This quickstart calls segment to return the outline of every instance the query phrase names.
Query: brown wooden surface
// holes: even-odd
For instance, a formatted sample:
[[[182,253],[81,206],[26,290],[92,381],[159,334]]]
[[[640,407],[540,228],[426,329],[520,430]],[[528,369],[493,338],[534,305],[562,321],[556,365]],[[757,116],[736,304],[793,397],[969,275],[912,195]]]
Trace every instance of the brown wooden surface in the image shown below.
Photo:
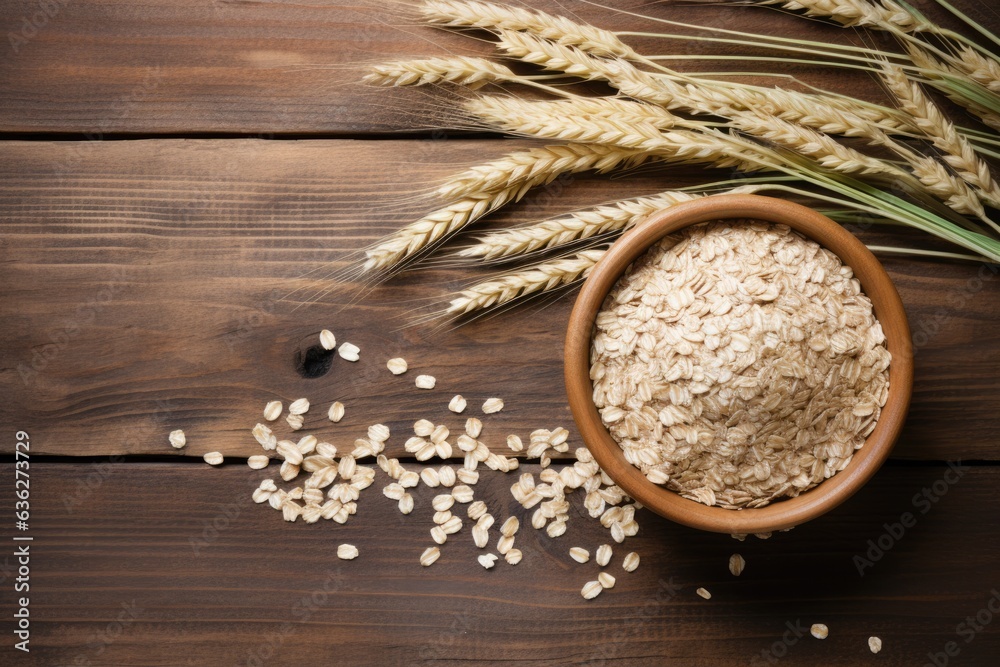
[[[370,91],[358,85],[358,63],[387,58],[448,54],[490,54],[490,47],[451,33],[416,28],[400,3],[368,0],[352,3],[231,2],[224,0],[157,0],[141,3],[98,1],[59,3],[62,9],[15,53],[8,48],[0,62],[0,131],[37,132],[151,133],[230,132],[269,135],[273,133],[351,133],[408,129],[427,120],[408,113],[411,101],[422,97],[404,92]],[[664,18],[721,28],[839,41],[852,40],[852,33],[788,17],[767,9],[677,6],[628,0],[611,4]],[[613,30],[650,31],[649,22],[580,3],[540,0],[530,6],[577,16]],[[826,71],[805,73],[811,83],[852,88],[852,93],[878,98],[878,83],[846,72]],[[24,19],[38,10],[35,0],[4,0],[0,5],[0,34],[21,33]],[[630,38],[629,42],[647,53],[717,52],[717,48],[696,42]],[[688,70],[750,69],[748,63],[686,62],[681,66]],[[774,64],[774,71],[800,72]],[[667,25],[661,32],[678,32]]]
[[[515,543],[526,555],[517,567],[500,562],[488,572],[477,563],[469,525],[448,540],[437,563],[424,570],[417,561],[430,540],[432,488],[418,487],[414,513],[405,517],[379,491],[385,475],[362,494],[357,514],[346,525],[285,523],[278,512],[252,503],[247,494],[264,474],[236,464],[213,470],[202,464],[104,464],[99,473],[89,465],[39,464],[32,470],[39,485],[33,497],[32,615],[37,620],[31,655],[12,659],[6,645],[4,665],[240,665],[273,647],[268,665],[353,664],[388,666],[441,664],[666,665],[703,666],[769,664],[759,656],[781,642],[787,623],[825,623],[831,630],[825,641],[803,636],[782,656],[781,665],[919,665],[951,640],[961,645],[959,665],[989,665],[1000,651],[1000,635],[991,624],[966,645],[955,626],[982,609],[1000,585],[995,556],[1000,547],[999,473],[994,466],[970,468],[925,515],[911,498],[944,477],[945,467],[888,467],[856,496],[824,519],[762,541],[698,532],[639,512],[640,534],[615,547],[609,570],[617,579],[616,587],[584,602],[578,590],[600,570],[594,561],[578,565],[566,553],[572,545],[593,549],[609,541],[607,531],[588,517],[575,497],[567,534],[554,540],[530,527],[529,516],[508,494],[513,475],[485,475],[476,490],[501,522],[513,512],[523,522]],[[860,577],[854,561],[904,512],[916,513],[918,520]],[[334,552],[342,542],[357,545],[361,555],[355,561],[339,561]],[[728,558],[738,551],[748,564],[738,580],[728,572]],[[640,568],[629,574],[620,567],[629,549],[641,554]],[[872,657],[866,645],[871,634],[883,638],[883,653]],[[706,587],[714,597],[706,602],[694,592]],[[9,507],[13,496],[5,485],[2,500]],[[3,465],[0,474],[11,479],[11,465]],[[90,474],[101,479],[86,486]]]
[[[475,407],[490,395],[509,401],[490,444],[504,448],[505,433],[572,425],[562,381],[562,339],[572,299],[469,324],[456,330],[413,327],[391,316],[431,302],[440,304],[446,293],[489,271],[464,269],[423,271],[367,292],[320,278],[357,260],[354,252],[404,220],[383,205],[395,184],[424,180],[514,147],[514,141],[358,141],[161,140],[131,142],[7,142],[0,149],[10,159],[0,166],[0,214],[6,230],[0,276],[6,290],[0,336],[5,342],[2,376],[9,395],[0,404],[4,422],[45,426],[34,433],[36,452],[62,455],[173,454],[163,434],[180,427],[190,434],[186,456],[214,450],[245,457],[260,449],[249,434],[267,400],[309,397],[315,404],[306,425],[334,438],[383,420],[398,432],[429,413],[448,417],[445,407],[452,394],[463,393]],[[902,296],[913,331],[937,330],[916,353],[916,384],[910,420],[894,456],[938,460],[1000,458],[995,431],[1000,404],[1000,337],[994,325],[1000,308],[1000,278],[976,284],[977,264],[888,258],[884,261]],[[618,179],[580,177],[554,196],[543,192],[508,213],[514,219],[552,215],[575,205],[695,183],[705,175],[673,172]],[[326,326],[363,349],[357,365],[336,358],[328,375],[305,380],[296,370],[296,353],[316,344],[318,331]],[[384,361],[399,354],[408,359],[414,371],[398,378],[388,373]],[[348,418],[335,428],[324,413],[334,399],[348,405]],[[434,392],[416,391],[412,377],[425,370],[440,380]],[[906,235],[882,235],[868,240],[907,241]]]
[[[997,579],[1000,381],[1000,281],[975,264],[884,258],[918,339],[912,412],[891,460],[860,493],[825,518],[765,541],[699,533],[639,512],[640,533],[616,549],[617,587],[588,603],[578,593],[598,568],[569,561],[569,546],[593,548],[609,539],[574,499],[568,534],[554,541],[531,529],[508,491],[514,477],[485,472],[476,492],[497,516],[521,515],[522,564],[482,570],[467,525],[429,570],[416,563],[429,538],[431,489],[418,488],[416,512],[405,518],[372,486],[348,526],[291,524],[248,498],[252,486],[277,470],[251,472],[240,459],[261,450],[248,434],[267,399],[309,397],[315,403],[304,431],[347,444],[378,420],[393,427],[390,451],[398,454],[407,426],[424,417],[460,426],[445,404],[455,392],[467,396],[471,415],[487,396],[503,396],[508,407],[486,421],[485,442],[502,452],[505,434],[566,425],[578,441],[563,391],[561,354],[570,298],[457,328],[405,327],[400,312],[426,312],[448,292],[491,270],[436,267],[366,291],[344,276],[360,248],[429,206],[409,196],[455,170],[523,144],[487,138],[389,139],[388,131],[426,129],[426,95],[360,88],[355,64],[394,56],[488,52],[488,47],[454,35],[407,26],[399,11],[370,0],[352,4],[91,0],[65,3],[14,53],[10,41],[41,8],[35,1],[0,0],[0,291],[1,504],[12,507],[14,433],[21,428],[32,435],[32,654],[15,653],[8,615],[0,665],[192,665],[263,664],[484,665],[922,665],[955,640],[961,652],[948,664],[994,666],[1000,647],[996,621],[966,641],[956,626],[984,609],[1000,583]],[[533,195],[488,223],[500,225],[540,218],[578,206],[702,182],[711,175],[689,169],[635,174],[619,179],[583,176]],[[629,2],[615,4],[678,20],[799,37],[858,42],[870,38],[764,9]],[[303,378],[297,360],[325,326],[363,350],[357,365],[337,359],[321,377]],[[618,29],[648,29],[648,23],[581,3],[540,0],[531,4]],[[789,69],[811,83],[879,99],[877,82],[851,73]],[[782,634],[798,621],[830,625],[827,641],[805,637],[783,652]],[[13,613],[13,555],[0,555],[1,608]],[[929,244],[916,233],[868,231],[861,239],[882,245]],[[724,52],[717,46],[630,39],[640,50]],[[890,547],[862,578],[853,562],[881,538]],[[995,31],[1000,24],[989,2],[958,3]],[[947,460],[983,461],[943,488]],[[906,511],[917,515],[916,525],[890,541],[883,534]],[[398,354],[410,360],[411,373],[393,378],[383,363]],[[336,426],[324,417],[330,400],[346,402],[348,416]],[[731,578],[725,563],[738,550],[749,562],[742,578]],[[335,559],[337,544],[356,543],[363,555],[351,563]],[[224,451],[230,463],[212,470],[197,459],[210,450]],[[620,571],[621,556],[633,548],[643,557],[637,573]],[[411,382],[420,371],[438,376],[435,391],[416,391]],[[185,451],[172,450],[166,434],[177,427],[189,434]],[[748,69],[747,64],[685,63],[681,69]],[[917,496],[937,482],[939,494],[925,515]],[[919,8],[951,26],[958,25],[928,2]],[[865,647],[872,633],[886,642],[878,657]],[[13,518],[7,515],[0,534],[11,545]],[[678,591],[667,600],[659,581],[672,579]],[[700,585],[713,592],[710,602],[693,594]]]

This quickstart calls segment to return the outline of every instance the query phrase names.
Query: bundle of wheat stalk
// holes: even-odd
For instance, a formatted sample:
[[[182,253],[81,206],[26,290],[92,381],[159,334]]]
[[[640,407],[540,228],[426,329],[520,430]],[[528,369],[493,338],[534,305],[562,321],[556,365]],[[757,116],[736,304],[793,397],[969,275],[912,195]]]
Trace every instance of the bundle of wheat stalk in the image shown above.
[[[892,105],[881,105],[830,92],[753,85],[723,77],[686,74],[661,64],[672,56],[643,56],[621,39],[630,35],[676,39],[684,36],[661,33],[617,33],[542,12],[476,0],[424,0],[417,8],[423,21],[436,27],[486,30],[494,35],[500,58],[535,65],[541,74],[520,74],[499,61],[459,56],[396,61],[376,65],[364,80],[380,86],[448,85],[464,87],[452,110],[457,126],[488,129],[547,142],[462,171],[435,190],[444,205],[366,249],[365,271],[387,273],[409,268],[448,238],[493,211],[566,174],[620,170],[643,163],[688,164],[731,169],[751,176],[601,205],[521,227],[488,233],[450,257],[479,262],[527,259],[541,262],[486,280],[456,294],[444,312],[454,316],[500,307],[524,297],[563,288],[585,278],[614,238],[652,212],[711,193],[766,191],[810,198],[844,220],[856,215],[918,228],[975,254],[878,247],[874,250],[1000,261],[1000,228],[989,213],[1000,208],[1000,189],[987,161],[999,156],[1000,138],[990,131],[953,124],[925,88],[932,87],[969,111],[974,122],[1000,129],[1000,62],[992,52],[966,36],[940,28],[910,6],[895,0],[748,0],[748,4],[772,4],[847,26],[883,30],[898,38],[898,52],[722,30],[703,38],[816,56],[803,62],[788,55],[772,59],[854,69],[881,77]],[[600,81],[617,92],[598,98],[569,84],[574,81]],[[531,90],[531,98],[513,95],[515,84]],[[942,0],[937,1],[971,25],[979,27]],[[650,17],[648,21],[696,28]]]

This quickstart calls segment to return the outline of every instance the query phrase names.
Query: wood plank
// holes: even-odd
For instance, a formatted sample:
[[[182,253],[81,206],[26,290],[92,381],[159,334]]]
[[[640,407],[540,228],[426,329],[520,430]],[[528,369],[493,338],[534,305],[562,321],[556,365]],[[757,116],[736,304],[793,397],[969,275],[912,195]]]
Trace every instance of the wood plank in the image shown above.
[[[187,0],[154,0],[142,3],[9,0],[0,5],[0,34],[4,35],[4,56],[0,61],[0,131],[109,134],[217,132],[254,134],[289,133],[326,134],[388,131],[426,126],[426,115],[412,113],[415,96],[359,87],[358,64],[396,57],[437,55],[446,53],[489,54],[490,46],[460,36],[413,26],[399,6],[373,0],[348,3],[234,2]],[[632,0],[615,5],[655,16],[715,27],[826,41],[862,43],[862,37],[845,30],[759,8],[701,6]],[[848,71],[795,68],[769,62],[770,71],[802,75],[806,82],[877,100],[882,94],[875,78]],[[535,0],[529,4],[547,11],[573,15],[609,30],[656,31],[656,23],[585,4]],[[743,46],[628,38],[643,53],[756,53]],[[683,61],[676,67],[691,71],[748,70],[746,62]],[[980,10],[986,29],[1000,30],[998,15],[982,11],[987,0],[966,0],[958,5]],[[919,8],[946,25],[956,25],[949,15],[930,3]],[[863,39],[890,46],[884,36],[866,34]],[[660,32],[677,32],[665,25]]]
[[[503,451],[505,434],[572,424],[562,384],[561,347],[571,298],[471,323],[460,328],[408,327],[399,314],[431,303],[490,270],[463,268],[424,270],[366,292],[349,280],[322,279],[354,262],[355,251],[409,218],[385,204],[394,183],[429,182],[448,171],[515,147],[516,142],[198,141],[163,140],[132,142],[7,142],[0,149],[9,159],[0,166],[0,215],[4,229],[0,283],[4,285],[0,409],[2,421],[32,431],[36,452],[61,455],[172,454],[198,456],[212,449],[243,458],[259,450],[248,434],[267,400],[307,397],[314,401],[306,425],[327,438],[353,440],[370,424],[384,421],[400,436],[414,420],[426,417],[461,424],[445,407],[455,392],[467,396],[473,413],[489,395],[507,398],[507,409],[491,418],[487,441]],[[895,452],[896,457],[939,460],[999,458],[1000,445],[994,436],[1000,411],[1000,347],[995,324],[1000,308],[1000,280],[976,281],[980,267],[970,264],[891,259],[885,262],[903,297],[914,331],[930,330],[917,353],[916,390],[909,426]],[[616,180],[582,177],[538,193],[497,218],[496,224],[555,214],[577,205],[692,184],[707,176],[689,172],[643,173]],[[328,374],[303,378],[296,357],[315,345],[324,326],[363,349],[357,365],[334,359]],[[411,362],[411,373],[396,378],[385,371],[385,360],[401,354]],[[181,454],[167,446],[166,433],[178,427],[188,432],[189,446]],[[324,415],[333,400],[347,403],[347,419],[334,427]],[[416,391],[412,377],[428,371],[439,379],[435,391]],[[894,233],[887,242],[908,242]]]
[[[920,665],[954,641],[961,654],[954,664],[987,665],[1000,651],[995,615],[970,634],[958,627],[985,608],[1000,586],[994,564],[1000,543],[997,467],[972,467],[949,487],[943,466],[888,466],[857,496],[826,517],[764,541],[736,542],[729,537],[692,531],[639,512],[640,533],[616,548],[610,567],[618,584],[592,601],[582,600],[578,589],[599,571],[596,563],[576,564],[566,554],[571,545],[593,549],[608,540],[607,531],[584,513],[575,497],[568,534],[553,540],[532,529],[507,490],[510,476],[484,476],[476,491],[501,521],[512,512],[523,521],[516,543],[525,557],[515,568],[501,562],[488,572],[479,567],[468,527],[448,540],[436,565],[423,570],[416,561],[429,540],[431,488],[417,488],[417,509],[406,518],[373,486],[361,497],[358,514],[345,525],[286,523],[270,507],[254,505],[246,496],[260,474],[236,465],[213,470],[204,465],[103,463],[101,467],[36,462],[33,468],[30,581],[31,653],[16,656],[17,665],[106,664],[137,666],[299,664],[423,665],[427,664],[762,665],[779,656],[781,665]],[[869,550],[869,540],[882,542],[884,553],[860,577],[854,559]],[[789,624],[801,629],[817,621],[829,626],[826,641],[786,634]],[[941,495],[925,514],[912,498],[937,484]],[[892,539],[884,529],[909,511],[917,523]],[[726,563],[733,552],[743,553],[748,565],[739,580],[729,574]],[[339,561],[334,554],[340,543],[354,543],[362,554],[355,561]],[[641,565],[633,574],[622,571],[620,561],[629,549],[641,554]],[[865,644],[871,634],[882,637],[884,649],[875,659]],[[9,587],[14,565],[10,549],[0,560]],[[12,484],[3,484],[0,496],[7,507],[13,502]],[[702,585],[714,594],[708,602],[694,593]],[[12,479],[12,465],[3,464],[0,475]]]

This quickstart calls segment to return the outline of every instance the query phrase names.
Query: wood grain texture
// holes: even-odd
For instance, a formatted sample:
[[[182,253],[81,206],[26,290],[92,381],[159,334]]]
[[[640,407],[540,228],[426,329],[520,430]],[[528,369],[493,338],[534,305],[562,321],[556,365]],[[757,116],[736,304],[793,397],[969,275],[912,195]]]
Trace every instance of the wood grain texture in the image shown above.
[[[0,282],[4,285],[0,409],[2,421],[32,430],[37,452],[62,455],[171,454],[198,456],[213,449],[242,458],[259,451],[249,432],[269,399],[312,399],[306,426],[327,438],[353,440],[371,424],[384,421],[399,435],[419,417],[462,423],[445,408],[455,392],[468,397],[471,415],[489,395],[506,398],[508,408],[490,418],[487,442],[503,451],[506,433],[572,425],[562,379],[562,340],[572,298],[453,328],[406,327],[400,313],[440,302],[445,293],[489,273],[489,269],[441,268],[414,273],[366,293],[351,282],[323,278],[353,262],[358,249],[410,218],[391,204],[396,183],[427,183],[459,167],[514,148],[516,141],[211,141],[162,140],[117,142],[7,142],[0,145],[0,215],[4,228]],[[1000,406],[1000,346],[995,325],[1000,308],[1000,281],[990,269],[967,263],[885,259],[885,265],[901,293],[917,343],[915,392],[908,425],[894,452],[895,457],[939,460],[999,458],[995,433]],[[574,206],[697,183],[705,173],[644,172],[620,180],[580,177],[537,192],[495,219],[495,225],[556,214]],[[363,349],[357,365],[335,358],[328,374],[306,379],[297,371],[296,356],[316,344],[319,330],[326,327]],[[896,232],[862,237],[889,245],[921,240],[917,235]],[[384,367],[386,359],[400,355],[410,360],[411,372],[395,378]],[[169,447],[165,434],[178,427],[188,432],[188,448],[179,453]],[[324,413],[334,399],[347,404],[347,418],[339,425],[330,424]],[[416,391],[412,377],[425,371],[439,378],[435,391]],[[411,216],[428,204],[407,203]]]
[[[490,46],[453,34],[415,26],[405,15],[405,4],[376,1],[318,3],[157,0],[142,3],[6,0],[0,4],[0,34],[4,35],[0,74],[0,131],[109,134],[218,132],[269,135],[273,133],[323,134],[381,132],[427,126],[425,116],[406,113],[415,98],[406,92],[374,91],[358,86],[359,64],[396,57],[439,55],[445,53],[490,54]],[[707,26],[838,42],[861,41],[853,32],[785,15],[767,9],[626,1],[614,5],[651,15]],[[768,62],[771,72],[799,75],[807,82],[875,100],[882,96],[877,81],[848,71],[797,67]],[[612,30],[649,31],[650,21],[577,2],[538,0],[529,4],[540,9],[574,16]],[[629,37],[641,53],[686,54],[757,53],[751,47]],[[674,64],[685,72],[760,69],[756,64],[685,60]],[[948,26],[956,21],[931,3],[922,3],[920,9]],[[983,11],[986,28],[1000,28],[998,16]],[[892,46],[883,35],[866,35],[865,39]],[[660,32],[685,32],[665,25]],[[981,3],[959,2],[963,8]],[[49,6],[50,17],[39,8]]]
[[[501,561],[490,572],[480,568],[468,526],[448,540],[436,565],[421,569],[418,556],[429,543],[432,489],[418,487],[416,511],[404,518],[374,485],[363,493],[357,514],[346,525],[285,523],[273,509],[253,504],[247,496],[262,474],[237,465],[214,470],[200,464],[103,464],[98,467],[37,463],[32,467],[31,652],[10,664],[148,666],[346,664],[389,666],[443,664],[522,665],[769,665],[762,653],[781,654],[781,665],[874,665],[866,641],[873,634],[885,641],[877,664],[912,667],[955,640],[961,651],[954,664],[987,666],[1000,650],[996,619],[968,641],[955,627],[984,608],[1000,586],[994,564],[1000,541],[999,471],[993,467],[969,468],[948,487],[943,466],[887,467],[863,491],[827,517],[765,541],[699,533],[639,512],[640,533],[617,546],[609,568],[618,584],[589,602],[578,591],[600,571],[595,562],[576,564],[566,554],[573,545],[595,550],[608,534],[574,499],[568,534],[554,540],[531,528],[526,513],[508,494],[512,475],[484,476],[476,491],[501,523],[511,512],[522,519],[516,542],[525,557],[515,568]],[[805,636],[782,645],[787,622],[802,629],[817,621],[830,626],[825,642]],[[925,514],[912,498],[937,482],[945,491]],[[854,561],[880,539],[887,545],[860,577]],[[916,523],[897,538],[882,538],[905,511],[916,515]],[[738,580],[727,572],[728,558],[738,551],[748,564]],[[338,561],[335,548],[344,542],[359,547],[359,559]],[[638,571],[625,573],[620,562],[630,549],[642,556]],[[14,501],[10,484],[3,484],[0,496],[7,507]],[[712,592],[709,602],[694,594],[699,586]],[[4,572],[10,583],[12,556],[5,555]],[[0,474],[12,480],[12,465],[3,464]]]

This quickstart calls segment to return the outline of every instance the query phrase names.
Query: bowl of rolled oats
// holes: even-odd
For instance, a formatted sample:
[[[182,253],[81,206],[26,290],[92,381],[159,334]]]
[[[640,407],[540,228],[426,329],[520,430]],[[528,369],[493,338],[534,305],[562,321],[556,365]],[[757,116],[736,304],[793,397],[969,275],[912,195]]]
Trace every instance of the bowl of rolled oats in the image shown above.
[[[787,529],[825,513],[855,493],[884,463],[904,423],[912,389],[912,353],[909,329],[901,300],[885,270],[863,243],[830,218],[793,202],[752,195],[719,195],[675,206],[650,217],[618,240],[588,275],[571,314],[565,349],[565,376],[570,405],[583,439],[602,468],[629,495],[658,514],[691,527],[734,534],[763,533]]]

